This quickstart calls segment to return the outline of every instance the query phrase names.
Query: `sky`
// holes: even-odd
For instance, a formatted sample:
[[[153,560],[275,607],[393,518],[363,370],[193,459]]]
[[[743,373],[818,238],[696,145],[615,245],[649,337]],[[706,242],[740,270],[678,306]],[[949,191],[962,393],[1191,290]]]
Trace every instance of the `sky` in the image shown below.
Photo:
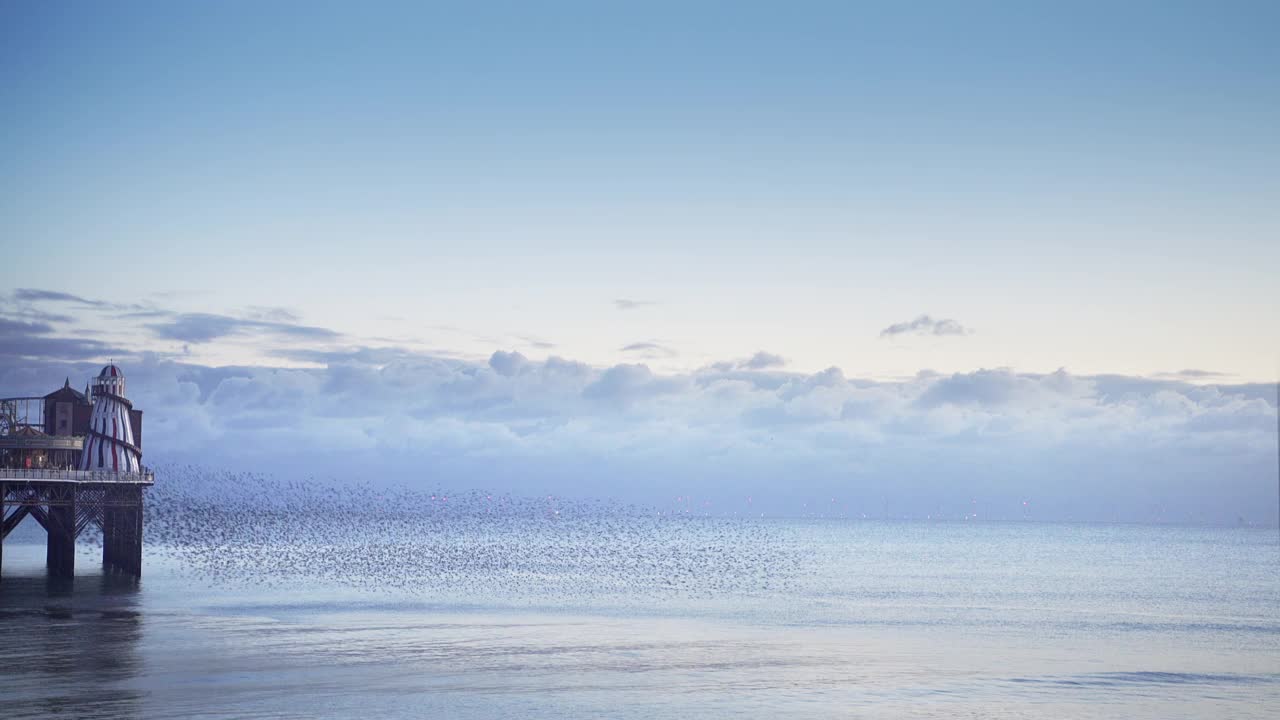
[[[1280,9],[1272,2],[966,3],[85,3],[5,2],[0,11],[0,394],[47,393],[46,384],[118,359],[149,406],[161,457],[201,457],[233,436],[249,446],[279,432],[310,458],[275,455],[280,472],[330,465],[341,447],[356,466],[378,459],[397,477],[430,466],[444,479],[585,490],[590,468],[608,469],[625,495],[636,478],[664,474],[672,487],[727,494],[735,472],[779,498],[842,493],[866,506],[918,509],[983,499],[1013,506],[1087,470],[1106,500],[1054,490],[1059,515],[1146,517],[1164,512],[1274,518],[1280,248]],[[1115,491],[1114,479],[1167,463],[1176,478]],[[780,478],[810,478],[786,492]]]

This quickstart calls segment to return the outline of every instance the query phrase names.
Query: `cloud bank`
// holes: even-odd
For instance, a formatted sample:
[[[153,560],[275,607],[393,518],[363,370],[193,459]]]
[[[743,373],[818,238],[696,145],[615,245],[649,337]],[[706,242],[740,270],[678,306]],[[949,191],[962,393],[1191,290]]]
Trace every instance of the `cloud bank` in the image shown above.
[[[608,497],[657,503],[678,495],[703,497],[719,512],[754,510],[774,512],[960,517],[967,513],[1009,518],[1231,522],[1275,522],[1276,411],[1273,386],[1202,387],[1138,378],[1023,374],[997,369],[889,383],[851,379],[835,368],[812,374],[713,368],[682,375],[660,375],[639,363],[597,368],[555,357],[536,363],[515,352],[496,352],[487,364],[418,356],[376,365],[349,359],[320,369],[194,366],[155,358],[126,365],[130,396],[145,412],[147,461],[259,470],[282,476],[328,475],[420,485]],[[40,364],[10,362],[0,369],[0,387],[11,393],[44,394],[70,376],[77,384],[97,369],[96,363]]]
[[[44,308],[17,299],[0,308],[0,395],[44,395],[68,378],[78,387],[112,354],[127,373],[129,397],[145,412],[145,461],[269,473],[281,478],[323,476],[418,486],[601,497],[655,504],[693,495],[708,512],[913,517],[1100,520],[1275,524],[1277,517],[1276,385],[1272,384],[1191,385],[1182,377],[1079,376],[1064,370],[1042,375],[995,368],[945,375],[924,372],[901,382],[863,379],[834,367],[815,373],[787,372],[782,356],[764,352],[675,375],[656,372],[641,361],[598,367],[560,357],[533,360],[514,350],[498,350],[483,362],[395,347],[364,347],[325,329],[303,325],[288,311],[258,309],[239,317],[111,307],[107,312],[141,314],[161,332],[192,342],[248,337],[274,356],[314,363],[319,367],[206,366],[172,355],[133,352],[107,339],[66,336]],[[96,302],[44,297],[46,303]]]

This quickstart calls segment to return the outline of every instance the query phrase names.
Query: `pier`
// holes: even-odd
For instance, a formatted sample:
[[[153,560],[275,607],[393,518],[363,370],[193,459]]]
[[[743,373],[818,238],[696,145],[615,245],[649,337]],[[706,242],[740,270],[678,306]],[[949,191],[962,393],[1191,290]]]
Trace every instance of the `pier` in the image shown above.
[[[142,415],[124,396],[124,376],[114,364],[106,366],[84,394],[71,388],[69,380],[58,390],[43,397],[0,398],[0,568],[2,572],[4,540],[29,516],[45,530],[47,539],[46,560],[50,576],[72,578],[75,571],[75,541],[92,525],[101,532],[103,571],[141,576],[142,564],[144,490],[154,484],[154,474],[141,464]]]
[[[3,567],[3,541],[17,525],[30,515],[47,533],[46,555],[49,574],[67,578],[74,575],[75,541],[91,522],[102,532],[102,560],[104,569],[139,576],[141,572],[143,513],[143,489],[155,483],[151,471],[133,473],[0,469],[0,517],[4,518],[0,531],[0,570]]]

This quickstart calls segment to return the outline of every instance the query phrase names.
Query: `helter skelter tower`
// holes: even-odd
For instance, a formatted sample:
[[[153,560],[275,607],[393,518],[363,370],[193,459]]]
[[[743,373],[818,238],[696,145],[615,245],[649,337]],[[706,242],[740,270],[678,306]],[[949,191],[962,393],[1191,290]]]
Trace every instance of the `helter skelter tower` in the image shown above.
[[[132,405],[125,397],[125,377],[116,365],[108,364],[99,374],[92,384],[92,411],[89,428],[81,458],[80,469],[84,471],[101,470],[134,473],[141,472],[141,449],[135,438],[130,416]]]

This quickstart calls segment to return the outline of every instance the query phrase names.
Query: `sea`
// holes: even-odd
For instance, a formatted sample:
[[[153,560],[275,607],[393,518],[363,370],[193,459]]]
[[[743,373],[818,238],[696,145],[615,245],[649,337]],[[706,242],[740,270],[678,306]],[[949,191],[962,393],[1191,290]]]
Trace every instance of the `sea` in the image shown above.
[[[0,713],[5,718],[1060,718],[1273,718],[1280,703],[1280,543],[1275,529],[1111,524],[666,516],[581,506],[479,513],[474,500],[467,510],[440,513],[424,526],[410,515],[380,525],[374,517],[347,518],[341,532],[319,531],[332,517],[300,522],[288,512],[258,520],[208,514],[179,521],[153,518],[140,580],[102,571],[99,549],[82,540],[73,581],[46,577],[42,535],[14,535],[4,543],[0,599]],[[304,502],[291,513],[315,511]]]

